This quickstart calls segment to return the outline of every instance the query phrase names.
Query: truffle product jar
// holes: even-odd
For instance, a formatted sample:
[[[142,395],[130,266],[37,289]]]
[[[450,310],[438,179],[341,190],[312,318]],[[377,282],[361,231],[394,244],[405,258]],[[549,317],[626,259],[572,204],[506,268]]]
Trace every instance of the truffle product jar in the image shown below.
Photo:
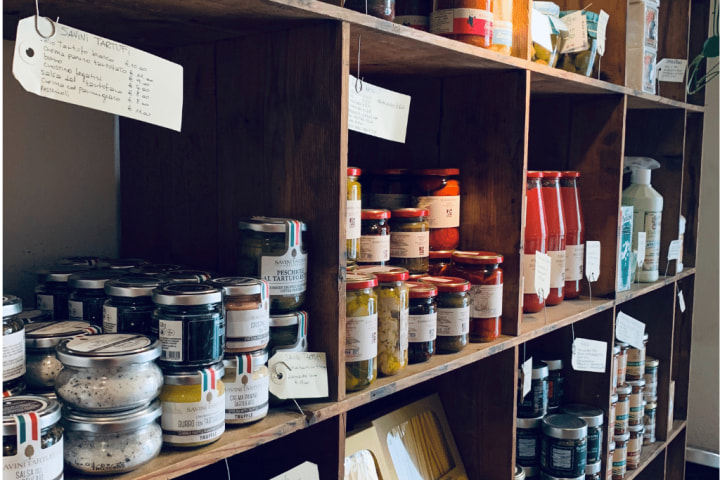
[[[522,389],[518,389],[518,401],[517,410],[518,416],[526,418],[532,418],[546,414],[548,405],[548,379],[549,373],[547,364],[543,362],[535,362],[532,368],[531,391],[522,399]]]
[[[105,283],[114,278],[118,278],[122,273],[109,270],[92,270],[84,272],[76,273],[69,277],[68,284],[71,290],[68,300],[69,320],[86,321],[94,325],[102,326],[104,313],[103,310],[104,304],[108,297],[105,291]]]
[[[308,335],[307,330],[308,314],[304,311],[295,311],[297,312],[275,315],[271,315],[270,320],[270,338],[269,347],[271,351],[270,356],[274,355],[277,351],[298,352],[306,352],[308,347]]]
[[[100,270],[111,270],[120,271],[124,273],[130,273],[130,270],[150,263],[149,261],[143,259],[129,258],[103,258],[97,263],[96,268]]]
[[[3,479],[44,479],[57,480],[63,478],[63,430],[60,425],[61,413],[60,405],[56,401],[37,396],[17,396],[3,399]]]
[[[64,257],[59,259],[55,262],[55,265],[62,266],[78,266],[92,268],[96,268],[101,259],[100,257],[90,256],[72,256],[68,257]]]
[[[26,369],[25,363],[26,359],[25,348],[25,323],[18,317],[22,310],[22,303],[19,297],[12,295],[3,295],[3,328],[2,351],[3,360],[2,373],[2,383],[3,391],[9,391],[18,386],[22,382],[22,378],[25,373]]]
[[[627,383],[631,388],[631,392],[629,396],[629,414],[628,421],[629,425],[643,425],[644,408],[642,404],[643,398],[643,394],[645,383],[644,378],[636,381],[628,381]]]
[[[616,409],[615,435],[621,435],[626,433],[627,431],[630,409],[630,396],[632,389],[630,385],[624,384],[617,388],[617,393],[618,399]]]
[[[656,441],[656,429],[657,407],[657,400],[650,400],[645,404],[644,411],[644,417],[643,421],[644,425],[644,439],[643,444],[647,445]]]
[[[627,470],[635,470],[639,467],[641,450],[642,450],[644,429],[644,425],[641,424],[637,425],[633,425],[629,426],[629,439],[627,443],[627,451],[626,466]]]
[[[428,274],[431,276],[444,276],[448,274],[452,263],[452,255],[455,250],[431,250],[429,253],[429,265]]]
[[[391,215],[390,211],[381,209],[364,209],[361,213],[361,227],[360,250],[359,257],[357,261],[358,265],[386,265],[390,260],[391,232],[389,222]]]
[[[644,379],[646,383],[644,392],[644,396],[656,397],[657,395],[658,374],[659,366],[659,360],[655,358],[647,356],[645,362]]]
[[[384,169],[371,172],[370,179],[370,191],[368,195],[363,195],[363,204],[365,208],[393,210],[412,206],[411,187],[411,178],[408,169]]]
[[[587,464],[593,464],[601,461],[603,433],[603,420],[604,414],[602,410],[588,405],[572,404],[563,407],[562,409],[565,413],[576,416],[586,421],[588,426],[587,431]]]
[[[537,294],[535,286],[535,252],[547,253],[547,242],[548,228],[543,199],[541,181],[543,177],[543,172],[535,171],[528,171],[526,189],[526,221],[524,238],[523,269],[523,277],[521,285],[523,290],[523,313],[535,313],[541,311],[545,304],[545,299]]]
[[[556,359],[552,360],[541,360],[548,365],[549,374],[548,377],[548,412],[552,413],[555,411],[562,405],[564,397],[564,384],[565,378],[563,370],[563,364],[561,359]]]
[[[161,355],[157,362],[164,369],[181,369],[185,370],[203,368],[221,361],[224,353],[225,337],[225,322],[221,312],[222,294],[218,288],[207,284],[173,283],[161,286],[153,291],[153,301],[156,307],[153,313],[153,328],[157,329],[157,336],[161,345]]]
[[[89,270],[90,267],[84,265],[82,266],[57,266],[38,272],[38,279],[39,285],[35,288],[36,300],[36,305],[39,310],[50,313],[51,317],[56,321],[68,320],[69,316],[68,305],[70,290],[68,283],[69,278],[72,274]]]
[[[361,169],[354,167],[347,167],[347,194],[346,217],[346,252],[347,264],[351,265],[356,263],[358,259],[361,233],[362,187],[358,179],[361,174]]]
[[[427,219],[430,211],[420,208],[408,208],[392,210],[390,224],[391,231],[390,238],[390,264],[405,268],[412,274],[424,274],[428,272],[429,268],[429,223]]]
[[[116,413],[90,413],[66,409],[63,418],[65,433],[64,459],[66,464],[81,473],[92,475],[114,475],[132,471],[144,465],[159,455],[162,445],[162,430],[156,419],[162,414],[162,406],[157,400],[139,408]]]
[[[103,333],[137,333],[147,335],[152,334],[152,313],[155,306],[152,300],[152,291],[161,285],[161,280],[147,276],[134,275],[125,276],[107,281],[104,286],[105,292],[108,297],[103,306]]]
[[[602,463],[603,462],[599,461],[591,464],[589,462],[586,466],[584,480],[603,480],[602,473]]]
[[[547,253],[551,260],[550,283],[550,290],[545,300],[546,305],[550,306],[560,304],[564,298],[566,258],[566,227],[559,183],[561,172],[555,171],[544,171],[542,181],[542,193],[547,225]]]
[[[138,408],[149,403],[159,395],[163,385],[163,373],[154,361],[161,353],[160,342],[148,336],[137,334],[103,334],[77,338],[60,344],[57,348],[57,357],[64,366],[55,379],[55,389],[63,404],[73,409],[95,413],[120,411]]]
[[[219,439],[225,430],[225,387],[222,378],[224,374],[224,366],[221,362],[200,370],[165,372],[164,384],[161,395],[162,407],[161,423],[164,444],[177,447],[197,447],[209,444]]]
[[[616,392],[615,394],[611,395],[610,400],[610,405],[607,416],[608,420],[608,426],[607,428],[608,436],[612,436],[615,432],[616,418],[616,412],[618,400],[618,396]]]
[[[626,380],[632,381],[636,381],[644,378],[645,371],[646,351],[647,344],[649,336],[646,332],[644,335],[644,341],[643,348],[637,348],[630,346],[628,349],[627,355]]]
[[[629,344],[618,342],[615,344],[620,346],[620,355],[618,358],[617,381],[617,385],[620,386],[626,382],[627,359]]]
[[[370,274],[364,274],[348,273],[346,281],[346,296],[345,335],[346,339],[345,350],[345,385],[347,391],[357,391],[365,388],[374,382],[377,377],[378,329],[378,299],[375,289],[378,283],[377,278]]]
[[[582,419],[572,415],[564,414],[552,414],[543,417],[543,434],[541,454],[541,466],[543,472],[556,477],[565,478],[577,478],[584,475],[586,466],[587,440],[587,423]]]
[[[612,480],[624,480],[626,475],[627,467],[627,444],[630,438],[630,433],[628,432],[623,434],[616,434],[614,437],[615,448],[613,456],[612,469]]]
[[[269,405],[269,373],[267,365],[269,356],[267,348],[239,355],[225,355],[224,363],[225,373],[223,379],[225,387],[225,423],[235,425],[248,424],[262,419],[267,416]]]
[[[516,460],[518,464],[524,467],[539,467],[540,463],[542,436],[542,425],[543,415],[532,418],[526,418],[518,417],[516,420]]]
[[[295,311],[303,305],[307,284],[307,253],[302,234],[306,231],[306,224],[301,221],[285,218],[263,217],[253,217],[239,222],[241,232],[239,262],[239,275],[260,278],[268,281],[270,292],[270,310],[273,314]]]
[[[393,22],[415,29],[425,31],[429,31],[429,18],[433,8],[433,0],[396,0],[396,14]]]
[[[212,284],[223,292],[223,308],[225,320],[226,342],[226,350],[231,353],[240,353],[256,351],[267,347],[270,339],[269,292],[269,284],[264,280],[246,277],[221,277],[213,280]]]
[[[466,43],[485,48],[491,48],[493,35],[493,17],[490,0],[438,0],[435,10],[430,16],[430,32]]]
[[[430,228],[429,246],[431,250],[452,250],[457,248],[459,244],[460,208],[460,192],[459,169],[453,168],[446,169],[429,169],[414,171],[414,201],[415,207],[429,210],[428,220]]]
[[[392,22],[395,17],[395,4],[396,0],[345,0],[343,5],[347,8]]]
[[[438,290],[436,286],[428,283],[420,282],[407,282],[409,289],[409,307],[408,328],[409,350],[408,357],[409,363],[421,363],[427,361],[435,352],[435,342],[437,335],[437,298]]]
[[[435,276],[422,277],[422,281],[436,286],[438,290],[437,303],[437,329],[436,348],[438,353],[456,353],[462,350],[468,342],[470,319],[470,294],[471,284],[467,280],[457,277]]]

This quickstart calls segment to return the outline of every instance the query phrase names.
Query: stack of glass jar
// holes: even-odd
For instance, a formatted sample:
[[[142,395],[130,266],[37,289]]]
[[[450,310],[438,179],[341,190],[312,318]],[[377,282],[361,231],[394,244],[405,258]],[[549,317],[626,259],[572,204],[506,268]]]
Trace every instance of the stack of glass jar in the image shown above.
[[[14,396],[21,395],[25,390],[25,382],[24,378],[26,370],[25,323],[18,317],[22,311],[22,302],[20,298],[13,295],[3,295],[3,332],[2,351],[3,357],[2,380],[3,396]]]

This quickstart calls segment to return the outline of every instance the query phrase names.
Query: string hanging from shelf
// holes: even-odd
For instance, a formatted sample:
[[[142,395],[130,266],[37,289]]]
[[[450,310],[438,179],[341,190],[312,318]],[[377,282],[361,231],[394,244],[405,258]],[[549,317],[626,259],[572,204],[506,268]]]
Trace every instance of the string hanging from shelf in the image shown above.
[[[688,67],[688,80],[686,90],[689,95],[697,93],[707,86],[711,81],[720,75],[719,64],[716,60],[713,66],[708,69],[702,75],[702,62],[705,60],[718,57],[720,52],[720,41],[718,19],[720,12],[718,12],[718,1],[714,0],[713,9],[712,35],[704,42],[702,50],[692,61]]]

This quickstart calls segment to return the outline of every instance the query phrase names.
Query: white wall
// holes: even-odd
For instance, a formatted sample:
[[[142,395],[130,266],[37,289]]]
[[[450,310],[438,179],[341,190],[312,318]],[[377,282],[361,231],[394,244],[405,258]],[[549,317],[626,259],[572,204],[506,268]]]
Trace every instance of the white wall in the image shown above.
[[[25,92],[11,74],[14,42],[3,41],[3,258],[3,293],[19,296],[25,305],[35,306],[34,290],[37,270],[64,256],[81,255],[118,256],[117,194],[115,164],[115,121],[112,115],[42,98]]]

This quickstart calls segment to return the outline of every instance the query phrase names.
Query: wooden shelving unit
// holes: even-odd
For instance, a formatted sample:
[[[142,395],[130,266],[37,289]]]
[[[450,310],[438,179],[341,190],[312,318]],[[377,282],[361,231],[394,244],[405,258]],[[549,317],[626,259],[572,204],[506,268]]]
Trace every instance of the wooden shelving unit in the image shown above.
[[[648,353],[661,361],[658,395],[658,441],[644,451],[640,468],[627,479],[681,479],[683,472],[704,111],[702,94],[687,98],[681,86],[663,84],[657,96],[625,87],[625,35],[626,1],[602,0],[591,7],[610,13],[607,50],[601,67],[609,82],[588,78],[529,62],[528,0],[514,1],[515,34],[513,56],[506,56],[374,18],[317,0],[105,0],[49,0],[41,5],[43,14],[78,28],[141,48],[182,64],[185,74],[183,130],[177,133],[125,119],[120,120],[121,254],[233,274],[237,263],[238,219],[252,214],[299,218],[308,223],[309,266],[308,299],[310,349],[327,353],[331,395],[322,402],[276,407],[265,420],[245,428],[230,428],[217,443],[195,450],[167,450],[147,466],[118,478],[146,479],[224,475],[226,467],[242,478],[269,478],[307,460],[319,464],[321,479],[342,478],[345,434],[373,416],[428,393],[439,393],[470,479],[511,478],[514,462],[517,369],[526,356],[560,356],[568,361],[568,399],[608,409],[611,375],[574,372],[569,368],[570,345],[575,336],[613,342],[615,314],[621,310],[646,323],[650,338]],[[350,394],[344,392],[345,236],[346,166],[377,167],[459,167],[462,174],[461,248],[491,250],[504,254],[503,335],[492,344],[471,344],[459,354],[434,356],[428,363],[411,366],[395,377],[380,378],[367,390]],[[578,169],[588,240],[601,240],[601,278],[582,297],[537,314],[522,316],[520,288],[526,170]],[[665,197],[661,258],[676,235],[679,216],[686,216],[684,271],[650,284],[635,284],[628,292],[616,292],[617,227],[623,179],[622,162],[625,154],[654,156],[663,166],[653,173],[653,184]],[[392,143],[348,131],[348,74],[357,75],[358,56],[365,81],[413,96],[406,144]],[[680,0],[661,4],[662,43],[658,57],[690,58],[706,37],[709,0]],[[31,1],[7,0],[3,3],[5,36],[12,38],[18,20],[35,13]],[[675,382],[674,423],[668,422],[670,382]],[[564,10],[584,8],[583,1],[558,1]],[[676,298],[681,290],[688,308],[681,312]]]

